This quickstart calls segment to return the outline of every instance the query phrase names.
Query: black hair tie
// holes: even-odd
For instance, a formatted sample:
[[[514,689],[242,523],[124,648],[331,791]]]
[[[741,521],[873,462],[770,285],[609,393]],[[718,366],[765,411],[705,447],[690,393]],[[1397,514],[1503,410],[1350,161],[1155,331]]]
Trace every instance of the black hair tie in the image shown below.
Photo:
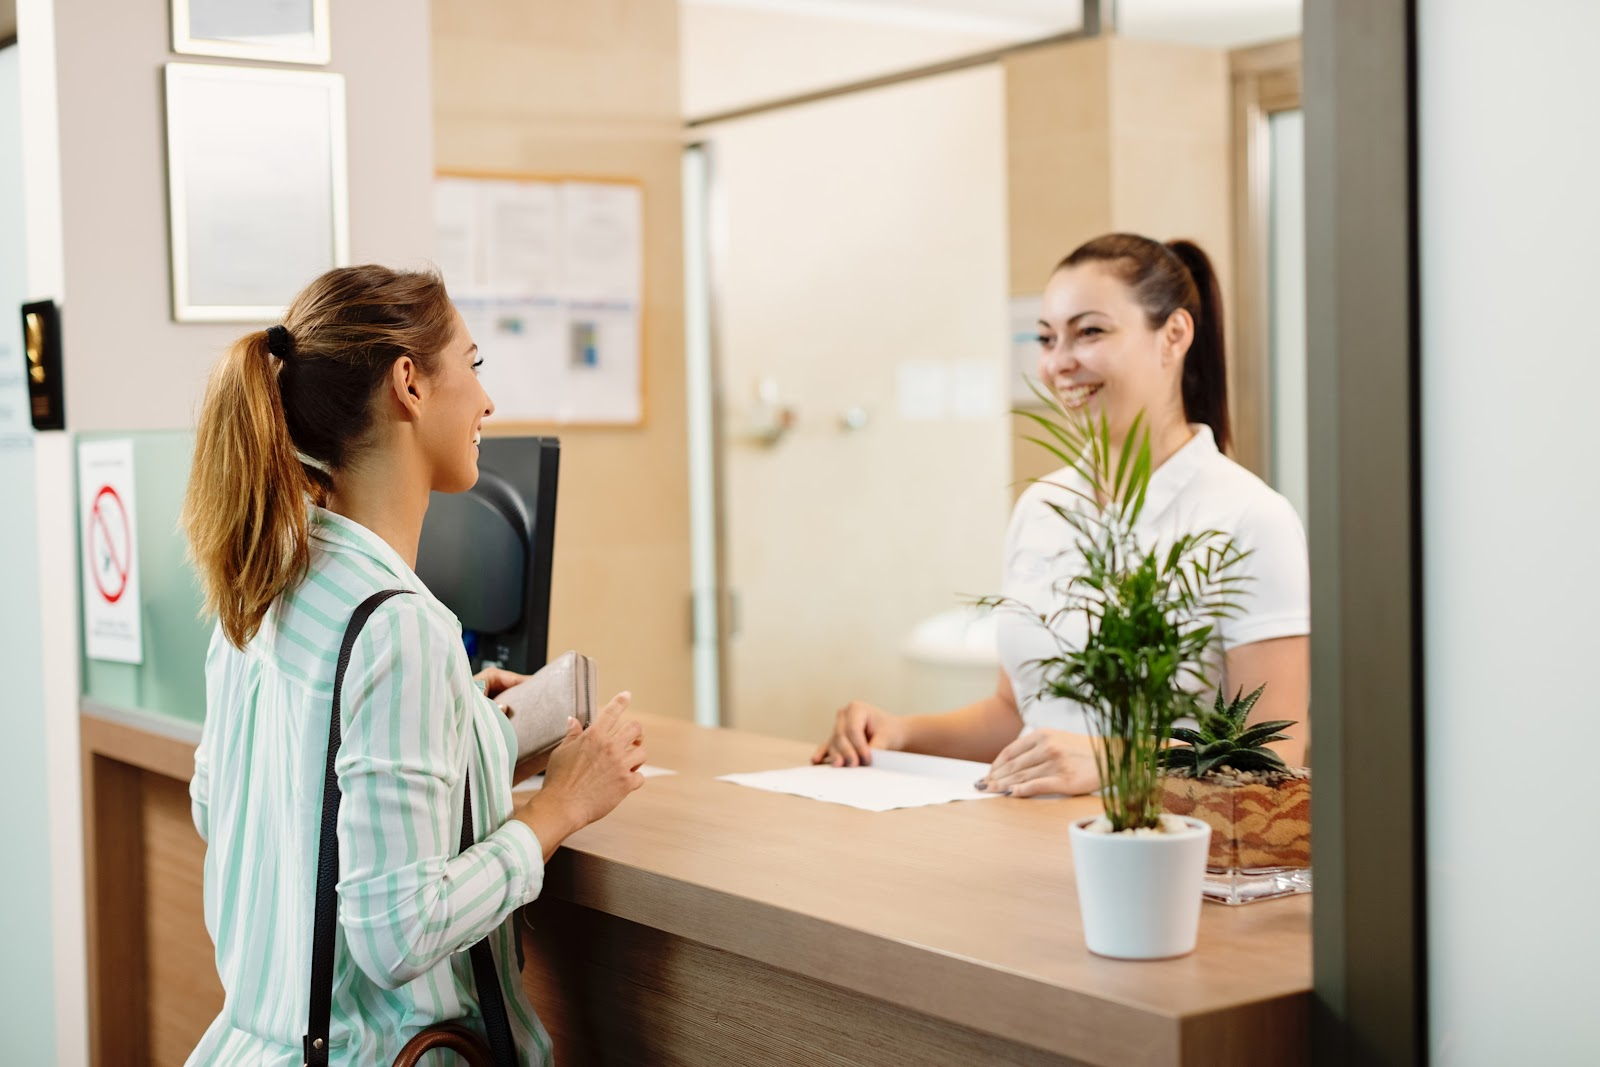
[[[291,333],[282,325],[273,325],[266,330],[267,344],[270,353],[279,360],[286,360],[294,354],[294,343]]]

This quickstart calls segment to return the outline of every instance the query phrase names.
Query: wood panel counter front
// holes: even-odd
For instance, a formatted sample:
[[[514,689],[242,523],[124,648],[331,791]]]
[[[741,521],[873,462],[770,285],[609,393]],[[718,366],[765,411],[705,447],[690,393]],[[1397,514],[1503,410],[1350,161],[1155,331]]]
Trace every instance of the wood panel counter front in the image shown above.
[[[1070,819],[1097,810],[1096,799],[999,799],[875,813],[715,781],[718,775],[805,764],[812,746],[642,715],[651,763],[678,774],[650,779],[611,816],[573,836],[550,864],[543,896],[532,906],[527,985],[565,1063],[714,1064],[1291,1064],[1307,1060],[1311,971],[1310,899],[1299,897],[1236,908],[1203,907],[1197,952],[1176,960],[1134,963],[1095,957],[1083,945],[1067,833]]]
[[[551,861],[541,898],[527,909],[525,988],[555,1039],[556,1063],[702,1067],[717,1065],[998,1065],[1295,1064],[1308,1060],[1310,901],[1304,896],[1234,909],[1204,906],[1197,952],[1181,959],[1142,963],[1111,961],[1087,953],[1080,928],[1066,828],[1071,817],[1095,810],[1094,800],[993,800],[875,813],[714,781],[721,774],[800,765],[811,746],[642,715],[652,764],[679,773],[650,779],[611,816],[573,836]],[[179,1064],[221,1005],[211,946],[201,921],[200,874],[204,848],[189,821],[186,791],[197,730],[86,703],[83,725],[93,1061],[97,1064]]]

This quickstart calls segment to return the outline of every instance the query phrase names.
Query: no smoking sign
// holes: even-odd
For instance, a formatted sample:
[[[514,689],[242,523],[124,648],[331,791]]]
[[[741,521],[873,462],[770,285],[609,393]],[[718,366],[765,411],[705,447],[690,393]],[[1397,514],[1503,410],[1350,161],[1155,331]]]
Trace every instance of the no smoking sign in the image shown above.
[[[83,596],[85,651],[89,658],[130,663],[142,663],[142,636],[136,513],[134,495],[134,443],[128,440],[83,442],[78,447],[80,517],[80,550]]]
[[[130,578],[132,530],[125,506],[113,486],[105,485],[97,491],[91,510],[88,540],[91,572],[97,590],[107,603],[114,604],[126,593]]]

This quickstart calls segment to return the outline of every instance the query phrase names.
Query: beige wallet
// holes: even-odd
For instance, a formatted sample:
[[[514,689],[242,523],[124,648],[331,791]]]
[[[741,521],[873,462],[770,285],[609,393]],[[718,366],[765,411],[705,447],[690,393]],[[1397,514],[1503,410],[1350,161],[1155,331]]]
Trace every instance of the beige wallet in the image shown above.
[[[566,651],[523,682],[499,693],[494,700],[509,709],[511,722],[518,739],[517,760],[548,751],[565,737],[568,717],[576,718],[586,729],[593,718],[597,671],[594,661],[579,652]]]

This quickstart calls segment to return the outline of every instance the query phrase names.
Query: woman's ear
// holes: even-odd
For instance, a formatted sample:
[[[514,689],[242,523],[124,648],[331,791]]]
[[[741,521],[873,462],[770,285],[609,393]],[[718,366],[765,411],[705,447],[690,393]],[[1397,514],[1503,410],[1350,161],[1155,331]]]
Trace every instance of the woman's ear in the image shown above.
[[[420,413],[424,392],[421,369],[410,356],[400,356],[391,366],[389,377],[390,391],[399,407],[413,417]]]
[[[1179,307],[1170,315],[1160,331],[1163,364],[1169,365],[1182,360],[1192,343],[1194,335],[1194,322],[1188,311]]]

